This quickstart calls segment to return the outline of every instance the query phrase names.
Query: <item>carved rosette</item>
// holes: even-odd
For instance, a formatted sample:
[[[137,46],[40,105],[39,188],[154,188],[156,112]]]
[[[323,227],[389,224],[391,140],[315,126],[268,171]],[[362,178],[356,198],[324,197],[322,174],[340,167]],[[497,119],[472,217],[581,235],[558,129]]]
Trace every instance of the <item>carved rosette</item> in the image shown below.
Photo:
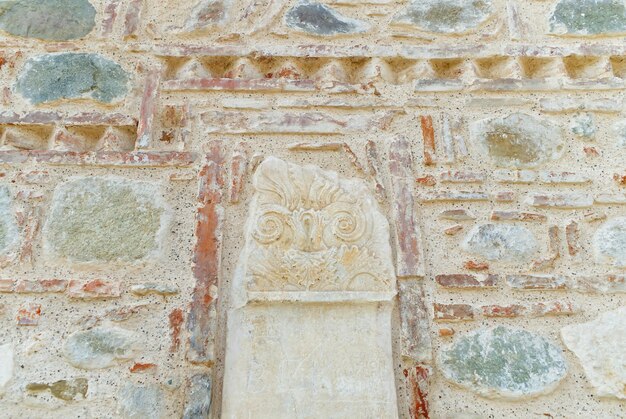
[[[299,166],[271,157],[259,166],[255,174],[254,183],[256,192],[248,222],[247,252],[248,256],[246,277],[247,289],[251,291],[390,291],[394,289],[392,265],[380,254],[390,255],[388,240],[388,224],[363,182],[359,180],[340,179],[336,173],[324,171],[314,166]]]

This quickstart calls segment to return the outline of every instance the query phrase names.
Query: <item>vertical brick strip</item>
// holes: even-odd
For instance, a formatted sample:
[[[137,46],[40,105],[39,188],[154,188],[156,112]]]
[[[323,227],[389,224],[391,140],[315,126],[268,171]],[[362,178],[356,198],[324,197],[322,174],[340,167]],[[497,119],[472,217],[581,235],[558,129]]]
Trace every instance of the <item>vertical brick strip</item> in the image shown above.
[[[392,180],[393,198],[393,209],[395,224],[396,256],[397,261],[396,266],[397,276],[401,278],[415,276],[423,276],[423,256],[421,248],[421,233],[415,217],[415,200],[412,187],[413,163],[409,144],[405,138],[397,138],[390,144],[389,164]]]
[[[423,139],[424,155],[424,165],[434,165],[435,147],[435,140],[433,124],[432,117],[429,115],[420,117],[421,123],[421,127]]]
[[[150,70],[146,78],[146,82],[140,107],[140,112],[137,133],[136,149],[142,149],[150,146],[153,128],[154,117],[157,110],[157,104],[159,92],[159,87],[161,75],[161,68]]]
[[[366,155],[369,175],[374,179],[375,183],[376,193],[379,200],[383,200],[386,199],[386,194],[384,186],[380,175],[382,167],[375,141],[369,140],[366,144]]]
[[[401,333],[402,355],[415,361],[420,362],[430,362],[432,358],[432,345],[430,331],[429,313],[425,301],[425,296],[421,281],[415,280],[398,281],[399,308],[401,321]]]
[[[111,33],[117,17],[117,10],[119,6],[119,0],[110,0],[106,5],[104,9],[104,17],[102,22],[102,26],[101,33],[103,37],[108,37]]]
[[[429,419],[428,390],[428,380],[430,373],[428,367],[421,365],[417,365],[404,370],[404,375],[407,380],[407,384],[410,391],[410,399],[409,413],[411,419]]]
[[[141,12],[143,7],[143,0],[131,0],[128,5],[127,12],[125,18],[125,23],[124,38],[132,37],[136,36],[139,25]]]
[[[218,285],[218,281],[220,265],[222,198],[222,189],[224,185],[223,167],[224,161],[221,151],[222,143],[216,140],[210,146],[210,151],[207,157],[207,162],[202,168],[199,174],[198,207],[196,219],[196,242],[193,259],[193,274],[196,282],[192,296],[192,300],[187,322],[187,329],[189,333],[189,346],[187,354],[187,359],[192,362],[201,363],[209,363],[213,361],[212,344],[214,327],[211,308],[214,298],[211,290]]]
[[[184,318],[182,309],[178,308],[173,310],[169,315],[169,324],[170,328],[171,340],[170,352],[174,353],[178,351],[180,347],[180,334],[181,328]]]
[[[244,143],[240,143],[234,152],[231,161],[231,171],[230,194],[230,203],[238,203],[245,183],[248,165],[248,152]]]
[[[566,227],[566,237],[569,255],[574,256],[580,251],[580,248],[578,242],[580,234],[578,225],[575,221],[571,221]]]

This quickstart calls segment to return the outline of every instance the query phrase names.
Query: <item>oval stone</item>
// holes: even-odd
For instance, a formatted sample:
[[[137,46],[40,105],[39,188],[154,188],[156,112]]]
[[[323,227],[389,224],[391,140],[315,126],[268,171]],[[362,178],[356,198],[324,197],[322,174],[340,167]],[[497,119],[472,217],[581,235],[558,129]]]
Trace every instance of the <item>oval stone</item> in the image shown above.
[[[17,81],[16,88],[17,92],[34,104],[50,102],[61,99],[89,98],[101,102],[109,103],[126,95],[128,89],[129,77],[126,71],[118,64],[98,54],[86,53],[63,53],[59,54],[49,54],[29,59],[26,63]]]
[[[537,247],[537,242],[532,232],[523,226],[504,224],[482,224],[474,227],[468,234],[462,244],[462,248],[467,252],[479,255],[488,260],[497,261],[512,262],[525,261],[531,258]]]
[[[496,166],[511,168],[531,168],[560,158],[563,150],[562,139],[562,130],[548,122],[526,114],[516,113],[502,118],[490,118],[473,123],[470,128],[470,134],[473,140],[492,161]]]
[[[442,350],[438,358],[439,367],[445,378],[484,397],[495,398],[518,399],[548,393],[554,389],[566,374],[567,366],[560,349],[539,335],[522,330],[500,326],[490,329],[481,329],[460,337],[450,346]]]
[[[134,354],[134,346],[136,341],[132,332],[127,330],[115,327],[96,327],[89,330],[76,332],[69,336],[63,348],[63,353],[70,364],[78,368],[89,369],[96,369],[109,367],[115,365],[117,360],[131,359]]]
[[[587,35],[610,34],[616,35],[626,33],[626,5],[624,0],[561,0],[556,6],[550,20],[550,29],[552,33],[583,36]]]
[[[90,33],[95,25],[96,10],[88,0],[20,0],[11,2],[7,1],[0,4],[0,29],[12,35],[54,41],[62,41],[80,38]]]
[[[622,268],[626,267],[626,217],[618,217],[608,221],[598,228],[593,239],[593,243],[595,256],[598,263],[607,264]]]
[[[476,29],[489,19],[493,12],[491,0],[412,0],[407,8],[394,17],[393,23],[412,26],[424,31],[446,34],[458,34],[468,32]]]
[[[168,218],[168,208],[162,197],[157,185],[144,182],[133,182],[125,179],[112,177],[103,178],[96,177],[76,179],[59,185],[54,194],[50,214],[44,228],[44,250],[49,259],[67,260],[77,263],[102,263],[112,262],[129,263],[158,256]]]
[[[19,242],[19,234],[18,229],[11,205],[11,200],[9,194],[8,188],[4,186],[0,186],[0,255],[5,256],[12,254]]]
[[[336,35],[345,35],[365,32],[370,28],[369,24],[363,21],[344,16],[333,9],[323,4],[316,2],[310,2],[305,0],[300,2],[291,8],[285,15],[285,24],[291,28],[312,34],[325,36]]]

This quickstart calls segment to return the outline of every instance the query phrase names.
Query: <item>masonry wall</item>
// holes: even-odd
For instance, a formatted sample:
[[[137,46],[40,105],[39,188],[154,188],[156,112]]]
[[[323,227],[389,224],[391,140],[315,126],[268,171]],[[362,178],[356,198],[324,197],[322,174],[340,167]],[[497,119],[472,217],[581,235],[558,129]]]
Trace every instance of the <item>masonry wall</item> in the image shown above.
[[[244,241],[244,226],[253,191],[252,173],[270,155],[300,165],[310,164],[366,181],[390,223],[398,292],[392,330],[398,406],[402,418],[626,417],[626,191],[626,120],[624,116],[626,7],[622,0],[414,0],[330,0],[322,2],[215,0],[195,2],[139,0],[24,0],[0,6],[0,417],[221,417],[227,314],[231,301],[231,281]]]

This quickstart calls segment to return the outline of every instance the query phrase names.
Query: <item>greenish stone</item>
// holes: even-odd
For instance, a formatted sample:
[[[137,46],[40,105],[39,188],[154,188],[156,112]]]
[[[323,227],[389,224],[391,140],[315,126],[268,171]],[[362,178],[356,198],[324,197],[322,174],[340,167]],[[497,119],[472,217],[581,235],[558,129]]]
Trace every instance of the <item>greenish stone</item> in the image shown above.
[[[285,22],[287,26],[308,33],[322,36],[361,33],[367,31],[370,27],[369,23],[347,17],[342,15],[333,9],[323,4],[316,2],[311,2],[305,0],[298,3],[288,10],[285,16]]]
[[[576,135],[587,138],[592,138],[597,131],[597,129],[594,123],[593,118],[590,114],[578,115],[580,116],[575,117],[570,127],[572,132]]]
[[[481,25],[493,14],[492,0],[412,0],[407,7],[407,8],[394,17],[393,23],[414,26],[422,30],[436,33],[449,34],[457,34],[466,32],[477,28]]]
[[[517,225],[507,224],[483,224],[474,227],[468,234],[462,245],[463,250],[480,256],[488,260],[508,262],[520,262],[529,260],[533,255],[537,248],[537,242],[532,232],[525,227]]]
[[[623,0],[561,0],[556,6],[550,21],[551,32],[560,34],[583,35],[614,34],[626,33],[626,6]]]
[[[137,386],[128,384],[118,393],[119,407],[119,412],[123,418],[133,419],[158,418],[163,417],[162,412],[162,405],[163,395],[161,391],[156,385],[146,386]]]
[[[482,396],[516,399],[547,393],[553,390],[566,373],[567,367],[561,350],[541,336],[522,330],[499,326],[494,328],[477,330],[459,338],[449,347],[440,352],[439,364],[442,374],[449,380]]]
[[[133,358],[133,351],[136,341],[132,332],[124,329],[113,327],[96,327],[89,330],[76,332],[69,336],[64,345],[63,349],[63,353],[70,364],[78,368],[91,369],[96,369],[109,367],[115,365],[116,361]]]
[[[19,235],[17,226],[11,206],[11,201],[8,188],[4,186],[0,186],[0,255],[8,255],[14,250],[19,240]]]
[[[133,182],[119,178],[103,178],[96,177],[76,179],[59,185],[55,191],[51,210],[44,229],[44,247],[49,257],[66,259],[76,263],[98,263],[113,262],[130,263],[157,256],[160,252],[161,235],[165,228],[168,212],[157,185],[144,182]]]
[[[84,378],[78,378],[70,380],[60,380],[51,384],[41,383],[31,383],[26,385],[26,390],[32,392],[37,392],[49,390],[54,397],[67,401],[75,400],[78,395],[81,395],[83,399],[85,398],[88,390],[88,380]]]
[[[490,158],[497,166],[511,168],[532,168],[557,159],[561,156],[563,151],[562,138],[562,132],[557,126],[536,117],[520,113],[516,113],[505,117],[491,118],[473,123],[470,128],[470,134],[473,140]]]
[[[128,88],[129,77],[119,64],[98,54],[84,53],[63,53],[59,54],[48,54],[29,59],[22,70],[15,87],[16,91],[34,104],[44,103],[62,99],[89,98],[102,102],[109,103],[126,95]]]
[[[96,10],[88,0],[19,0],[17,1],[0,1],[0,29],[12,35],[54,41],[62,41],[80,38],[91,32],[95,25]]]

